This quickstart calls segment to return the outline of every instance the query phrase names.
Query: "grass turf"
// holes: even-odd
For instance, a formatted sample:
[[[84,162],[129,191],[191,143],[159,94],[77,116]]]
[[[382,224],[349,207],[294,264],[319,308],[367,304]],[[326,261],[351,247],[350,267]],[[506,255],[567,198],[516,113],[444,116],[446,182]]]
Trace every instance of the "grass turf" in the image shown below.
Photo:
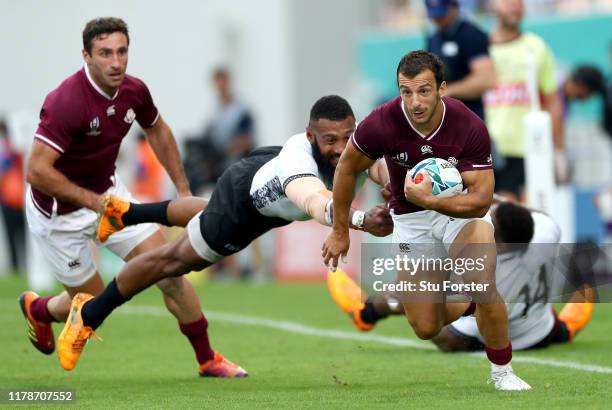
[[[488,362],[484,359],[462,354],[443,354],[436,351],[392,346],[374,342],[335,339],[298,334],[254,325],[244,325],[211,319],[209,330],[214,347],[250,372],[249,378],[242,380],[199,379],[191,348],[170,315],[139,313],[121,307],[98,331],[104,342],[89,342],[76,369],[71,372],[62,371],[55,354],[47,357],[37,352],[25,338],[25,324],[15,300],[27,284],[21,279],[0,279],[1,351],[0,389],[73,389],[78,400],[71,407],[187,408],[194,407],[370,408],[375,407],[439,408],[530,408],[555,407],[608,408],[612,398],[612,375],[517,362],[514,370],[534,387],[533,391],[518,393],[499,393],[485,383],[489,375]],[[207,283],[197,289],[205,311],[230,313],[295,322],[316,328],[352,331],[352,326],[330,299],[324,285],[253,285],[242,283]],[[599,304],[589,327],[573,343],[515,355],[612,367],[612,356],[609,351],[612,323],[612,304]],[[393,318],[380,324],[373,334],[416,339],[403,318]],[[158,290],[152,289],[134,298],[128,305],[164,307]],[[55,334],[62,328],[56,324]]]

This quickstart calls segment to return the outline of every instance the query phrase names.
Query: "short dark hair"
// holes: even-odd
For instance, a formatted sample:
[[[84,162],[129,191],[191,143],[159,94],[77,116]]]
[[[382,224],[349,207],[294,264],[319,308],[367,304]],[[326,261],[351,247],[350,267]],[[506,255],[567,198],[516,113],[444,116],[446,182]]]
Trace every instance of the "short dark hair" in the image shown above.
[[[602,72],[597,67],[592,65],[585,64],[577,67],[573,70],[570,76],[573,81],[586,87],[592,92],[599,93],[604,93],[605,87],[605,81]]]
[[[444,79],[444,65],[441,59],[433,53],[422,50],[416,50],[404,55],[398,64],[396,76],[396,80],[397,82],[400,74],[408,78],[412,78],[426,70],[429,70],[433,72],[436,82],[436,88],[439,88]]]
[[[127,24],[122,19],[113,17],[106,17],[102,18],[97,18],[92,20],[87,23],[83,31],[83,46],[87,53],[91,54],[93,40],[97,37],[104,34],[109,34],[117,32],[123,33],[127,38],[128,46],[130,41]]]
[[[310,111],[310,122],[316,122],[321,119],[327,119],[333,121],[340,121],[350,117],[355,118],[353,111],[347,100],[337,95],[329,95],[321,98],[315,102]]]
[[[522,206],[509,202],[503,202],[498,205],[494,217],[496,237],[505,243],[512,244],[527,244],[532,240],[534,233],[534,221],[530,210]]]
[[[212,79],[222,76],[228,78],[230,77],[230,71],[228,67],[224,66],[218,66],[213,69],[212,74]]]

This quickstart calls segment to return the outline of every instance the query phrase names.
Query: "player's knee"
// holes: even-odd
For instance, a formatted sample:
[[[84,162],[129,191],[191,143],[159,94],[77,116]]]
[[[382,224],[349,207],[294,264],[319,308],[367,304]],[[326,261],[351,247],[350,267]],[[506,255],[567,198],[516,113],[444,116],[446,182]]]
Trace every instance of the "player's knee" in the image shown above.
[[[433,343],[437,346],[439,350],[446,353],[451,352],[462,350],[460,347],[456,336],[446,330],[442,330],[440,333],[431,339]]]
[[[417,337],[423,340],[430,340],[436,336],[441,330],[441,326],[433,321],[418,320],[414,321],[409,321]]]
[[[182,277],[169,277],[162,280],[157,283],[157,285],[164,294],[172,298],[178,297],[183,293],[184,289],[184,283],[185,279]]]
[[[161,266],[161,270],[164,278],[172,278],[183,274],[189,272],[189,271],[185,265],[182,261],[179,251],[174,243],[170,243],[158,249],[159,255],[159,262]]]

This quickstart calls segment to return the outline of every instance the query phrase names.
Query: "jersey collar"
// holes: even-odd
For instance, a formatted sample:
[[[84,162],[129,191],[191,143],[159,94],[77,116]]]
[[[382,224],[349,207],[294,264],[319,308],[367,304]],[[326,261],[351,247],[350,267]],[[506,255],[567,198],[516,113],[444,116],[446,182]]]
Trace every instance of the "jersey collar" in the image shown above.
[[[104,97],[109,100],[113,100],[117,95],[119,91],[119,88],[112,97],[111,97],[99,87],[91,77],[87,64],[84,64],[84,69],[86,76],[87,79],[90,84],[98,93]]]
[[[439,131],[444,123],[445,116],[446,110],[446,106],[443,98],[440,99],[443,105],[443,115],[440,123],[437,129],[432,133],[428,137],[416,129],[411,122],[405,110],[401,97],[399,101],[401,108],[402,112],[406,120],[415,133],[416,133],[421,137],[426,140],[430,140],[434,138],[434,137]]]

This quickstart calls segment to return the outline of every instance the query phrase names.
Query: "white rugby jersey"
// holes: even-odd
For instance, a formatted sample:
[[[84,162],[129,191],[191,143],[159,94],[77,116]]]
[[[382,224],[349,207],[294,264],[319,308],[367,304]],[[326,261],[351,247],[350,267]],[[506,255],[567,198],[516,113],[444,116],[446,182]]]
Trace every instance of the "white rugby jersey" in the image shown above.
[[[293,136],[287,140],[278,156],[270,160],[257,171],[253,179],[250,190],[251,199],[255,207],[263,216],[276,217],[291,221],[301,221],[311,219],[311,217],[290,201],[285,194],[285,188],[288,183],[297,178],[308,176],[313,176],[323,180],[312,153],[312,147],[306,136],[304,132]],[[363,172],[357,180],[356,190],[361,187],[367,177],[367,173]],[[333,181],[323,181],[326,187],[331,191]]]
[[[518,350],[527,348],[536,344],[549,334],[554,324],[554,317],[551,303],[546,302],[550,297],[550,291],[552,284],[552,264],[557,252],[557,247],[553,245],[560,241],[561,233],[559,228],[549,216],[539,212],[532,212],[534,223],[534,235],[530,245],[525,253],[513,252],[498,255],[497,261],[496,282],[499,293],[507,302],[509,325],[509,335],[514,349]],[[463,317],[452,323],[452,326],[463,334],[484,340],[478,330],[475,317]]]

